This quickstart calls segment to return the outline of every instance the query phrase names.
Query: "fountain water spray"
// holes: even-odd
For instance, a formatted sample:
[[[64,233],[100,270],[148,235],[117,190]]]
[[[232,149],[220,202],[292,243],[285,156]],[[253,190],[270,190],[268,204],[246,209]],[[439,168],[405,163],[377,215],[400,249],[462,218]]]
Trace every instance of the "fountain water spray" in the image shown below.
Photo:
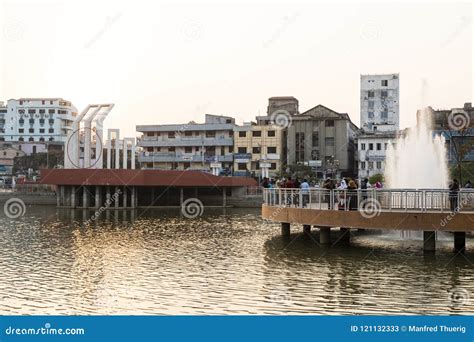
[[[446,156],[445,139],[439,135],[433,136],[432,129],[432,108],[426,108],[417,112],[417,125],[413,128],[409,128],[404,136],[396,140],[396,145],[389,144],[386,161],[385,176],[387,187],[392,188],[404,188],[421,189],[425,188],[438,189],[446,189],[448,186],[449,176]]]

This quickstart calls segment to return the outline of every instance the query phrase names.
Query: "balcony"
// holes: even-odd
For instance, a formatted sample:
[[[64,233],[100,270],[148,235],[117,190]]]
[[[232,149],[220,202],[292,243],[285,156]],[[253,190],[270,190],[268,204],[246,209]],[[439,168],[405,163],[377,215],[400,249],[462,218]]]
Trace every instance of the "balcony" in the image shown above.
[[[203,162],[208,163],[216,161],[219,162],[233,162],[233,154],[228,154],[223,156],[219,155],[208,155],[206,154],[203,156],[199,154],[185,154],[170,152],[144,152],[138,156],[138,161],[141,162]]]
[[[194,137],[185,137],[172,139],[168,138],[160,137],[149,137],[145,136],[138,142],[138,146],[147,147],[162,147],[173,146],[177,147],[188,146],[233,146],[233,138],[218,137],[214,138]]]

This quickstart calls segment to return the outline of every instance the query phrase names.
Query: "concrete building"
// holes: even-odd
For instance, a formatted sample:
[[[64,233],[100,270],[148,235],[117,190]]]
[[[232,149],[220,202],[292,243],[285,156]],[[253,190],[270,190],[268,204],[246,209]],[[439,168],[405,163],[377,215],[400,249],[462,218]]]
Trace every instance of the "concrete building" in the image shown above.
[[[9,144],[2,144],[4,145],[0,145],[0,175],[12,175],[12,171],[14,164],[14,160],[16,157],[20,157],[25,155],[25,152],[22,151],[17,148],[14,147]]]
[[[270,116],[277,111],[287,111],[291,115],[295,115],[299,113],[299,102],[295,97],[291,96],[282,96],[278,97],[270,97],[269,100],[267,110],[267,114]]]
[[[138,160],[142,168],[150,169],[175,170],[212,170],[216,173],[229,172],[233,165],[233,143],[235,119],[230,117],[206,114],[204,123],[200,124],[192,122],[185,124],[155,125],[137,125],[135,129],[143,134],[137,145],[142,147],[144,151],[139,155]]]
[[[348,114],[344,113],[339,113],[321,105],[318,105],[299,115],[292,116],[292,124],[288,127],[286,140],[287,146],[287,165],[302,164],[314,167],[318,173],[320,177],[330,176],[334,177],[354,175],[354,160],[355,144],[354,146],[355,135],[358,128],[352,123]]]
[[[0,142],[36,142],[40,143],[47,142],[57,142],[64,143],[68,134],[68,130],[71,126],[77,113],[77,109],[68,101],[61,98],[22,98],[8,100],[7,105],[0,101]]]
[[[381,75],[361,75],[360,80],[360,123],[361,129],[365,132],[390,132],[399,130],[399,74],[383,74]]]
[[[281,157],[283,146],[283,128],[277,125],[269,123],[267,120],[263,120],[255,122],[247,123],[242,126],[234,126],[234,159],[233,174],[241,176],[249,175],[254,175],[260,177],[273,177],[281,170]]]
[[[396,136],[399,129],[399,74],[381,74],[377,75],[361,75],[360,80],[360,122],[361,128],[358,132],[357,137],[357,171],[358,178],[370,177],[376,174],[383,174],[385,167],[386,150],[388,145]]]

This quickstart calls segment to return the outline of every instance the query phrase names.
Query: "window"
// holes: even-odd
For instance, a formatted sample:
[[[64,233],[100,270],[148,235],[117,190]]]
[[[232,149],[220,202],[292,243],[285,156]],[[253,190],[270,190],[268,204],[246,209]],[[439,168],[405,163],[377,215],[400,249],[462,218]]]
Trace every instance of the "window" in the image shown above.
[[[373,150],[373,143],[369,143],[369,150]]]
[[[50,101],[50,105],[53,105],[53,101],[51,99]]]
[[[25,112],[25,110],[23,109],[19,109],[18,112],[20,114],[24,114]]]
[[[193,134],[193,132],[191,131],[185,131],[185,134],[183,134],[187,137],[191,137]]]
[[[369,109],[373,109],[374,107],[374,101],[368,101],[368,107]]]
[[[175,137],[175,133],[174,131],[172,132],[167,132],[167,135],[169,139],[174,139]]]
[[[49,109],[48,112],[50,114],[55,114],[56,113],[55,109]]]
[[[387,150],[388,146],[388,143],[385,143],[384,145],[384,149]]]
[[[145,151],[149,152],[153,152],[153,147],[147,147],[147,150]]]
[[[42,100],[42,105],[45,105],[45,100]]]
[[[44,137],[40,137],[39,140],[40,142],[44,142],[45,141]]]
[[[146,135],[148,137],[153,137],[154,136],[154,132],[147,132]]]
[[[270,154],[276,154],[276,147],[267,147],[267,153]]]
[[[36,109],[29,109],[28,112],[30,114],[35,114],[36,113]]]
[[[366,148],[366,144],[365,143],[361,143],[360,146],[360,150],[365,150]]]
[[[241,153],[243,154],[247,153],[247,148],[245,147],[238,147],[238,153],[241,154]]]
[[[381,85],[386,87],[387,85],[388,87],[388,80],[381,80]]]
[[[267,132],[267,136],[270,137],[275,137],[276,135],[274,130],[270,130]]]
[[[255,137],[261,137],[261,131],[252,131],[252,136]]]
[[[361,170],[365,170],[366,166],[366,162],[360,162],[360,168]]]
[[[368,169],[373,169],[373,163],[374,162],[370,161],[368,163]]]
[[[232,119],[226,119],[226,124],[231,124],[232,123]]]
[[[373,119],[374,117],[374,112],[368,112],[368,117],[369,119]]]
[[[21,136],[18,140],[21,142],[25,141],[24,140],[23,136],[22,138]]]
[[[388,111],[387,109],[383,109],[381,112],[381,118],[383,119],[387,119],[388,117]]]
[[[377,143],[376,145],[376,149],[379,150],[381,150],[381,143]]]
[[[327,137],[326,136],[325,141],[326,146],[334,146],[334,137]]]
[[[30,124],[34,124],[35,122],[35,120],[31,118],[30,117],[29,122]]]
[[[29,140],[29,142],[34,142],[34,138],[32,137],[30,137]]]
[[[319,145],[319,133],[317,132],[313,132],[312,135],[312,146],[314,147],[318,147]]]
[[[45,121],[45,119],[41,118],[40,120],[39,118],[39,123],[42,125],[44,125]]]
[[[261,153],[261,148],[259,147],[253,147],[252,149],[252,153],[254,154],[258,154]]]
[[[175,147],[173,146],[169,147],[168,148],[168,152],[175,152]]]
[[[19,131],[20,134],[23,134],[24,133],[24,129],[22,128],[20,128]]]
[[[214,131],[206,131],[205,135],[207,139],[208,138],[215,138],[216,134],[216,132]]]
[[[246,133],[248,132],[244,131],[239,131],[239,137],[246,137]]]
[[[381,90],[381,97],[387,97],[388,96],[388,92],[383,90],[382,92]]]
[[[36,153],[37,149],[37,146],[33,146],[32,153]],[[32,137],[31,139],[33,139]]]
[[[187,146],[184,148],[184,152],[187,153],[192,153],[193,151],[192,152],[192,148],[191,146]]]
[[[368,91],[368,97],[371,98],[375,97],[375,95],[374,91]]]
[[[238,163],[238,170],[247,170],[247,164],[245,163]]]
[[[54,141],[54,137],[50,137],[49,140],[50,142]]]
[[[50,125],[53,125],[54,123],[54,119],[49,119],[49,121],[48,121]]]
[[[39,132],[41,133],[39,134],[44,133],[45,133],[45,129],[44,128],[40,128]]]
[[[376,164],[376,168],[380,170],[381,168],[382,170],[382,162],[381,161],[377,161]]]
[[[296,151],[295,160],[297,162],[304,161],[305,143],[304,144],[305,138],[304,134],[303,132],[299,132],[295,134],[295,153]]]
[[[274,163],[271,163],[270,166],[271,171],[272,170],[276,170],[276,165],[278,164]]]
[[[21,105],[23,105],[23,100],[20,100],[19,103]]]
[[[54,133],[54,128],[49,128],[48,131],[50,133]]]
[[[24,124],[24,119],[19,119],[19,124],[22,125]]]
[[[29,128],[29,133],[34,133],[34,128]]]
[[[328,127],[334,127],[334,120],[326,120],[325,122],[325,126]]]

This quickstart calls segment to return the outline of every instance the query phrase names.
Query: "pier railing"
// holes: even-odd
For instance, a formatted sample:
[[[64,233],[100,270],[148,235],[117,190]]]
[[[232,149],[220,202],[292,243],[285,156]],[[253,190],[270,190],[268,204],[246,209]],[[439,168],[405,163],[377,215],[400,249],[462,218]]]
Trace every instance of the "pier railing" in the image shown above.
[[[456,193],[452,193],[448,190],[442,189],[401,189],[335,190],[330,190],[319,188],[302,189],[294,188],[272,188],[263,190],[263,201],[265,205],[280,207],[291,207],[311,209],[327,210],[391,211],[428,212],[435,211],[439,212],[464,211],[474,212],[474,190],[468,189],[463,189]]]

